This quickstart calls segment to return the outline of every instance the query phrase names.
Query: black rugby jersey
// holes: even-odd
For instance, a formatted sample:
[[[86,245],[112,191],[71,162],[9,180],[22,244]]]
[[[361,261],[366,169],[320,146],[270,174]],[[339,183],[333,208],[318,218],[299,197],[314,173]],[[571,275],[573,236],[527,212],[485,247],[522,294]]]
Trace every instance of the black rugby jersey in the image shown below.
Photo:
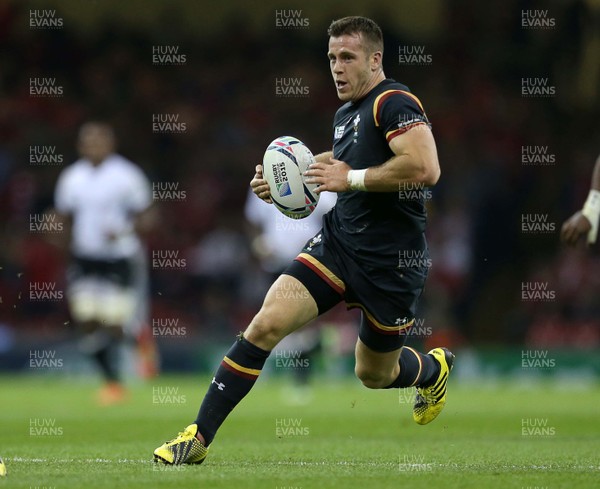
[[[339,193],[335,208],[323,218],[325,239],[331,234],[352,255],[361,262],[376,267],[398,267],[399,257],[411,252],[427,253],[427,247],[424,234],[426,223],[426,211],[422,192],[403,192],[399,190],[394,192],[351,191]],[[395,136],[404,132],[417,124],[429,124],[425,112],[418,99],[410,93],[407,87],[391,79],[385,79],[362,99],[346,103],[337,112],[334,119],[333,158],[346,162],[354,169],[363,169],[382,164],[394,155],[388,144]]]

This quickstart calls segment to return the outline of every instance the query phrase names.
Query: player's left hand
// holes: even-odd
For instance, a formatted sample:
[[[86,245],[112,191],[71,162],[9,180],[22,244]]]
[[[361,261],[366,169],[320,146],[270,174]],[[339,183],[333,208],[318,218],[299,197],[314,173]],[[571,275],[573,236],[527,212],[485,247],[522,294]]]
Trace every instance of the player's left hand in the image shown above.
[[[255,170],[255,174],[253,178],[250,183],[253,193],[259,197],[262,200],[271,205],[273,202],[270,196],[271,195],[269,186],[268,182],[264,179],[263,170],[263,165],[256,165]]]
[[[329,162],[317,162],[310,165],[308,170],[304,174],[307,183],[320,185],[314,192],[319,193],[324,191],[337,192],[349,191],[349,186],[347,182],[347,176],[351,168],[347,163],[333,158],[329,158]]]
[[[581,236],[585,235],[591,230],[591,222],[583,215],[581,211],[578,211],[563,224],[561,231],[561,237],[562,241],[571,246],[575,245]]]

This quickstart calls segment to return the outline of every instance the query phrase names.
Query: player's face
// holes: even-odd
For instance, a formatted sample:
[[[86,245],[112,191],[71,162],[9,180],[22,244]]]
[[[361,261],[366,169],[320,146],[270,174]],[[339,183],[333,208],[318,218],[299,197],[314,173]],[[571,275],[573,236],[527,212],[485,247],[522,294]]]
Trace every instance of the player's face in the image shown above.
[[[78,149],[80,156],[89,160],[94,164],[100,164],[108,155],[114,151],[114,143],[112,135],[101,127],[99,126],[89,125],[91,126],[84,127],[80,132],[78,140]]]
[[[339,99],[343,101],[351,101],[358,100],[369,92],[374,86],[373,82],[377,74],[381,72],[381,52],[367,54],[360,34],[330,37],[329,42],[328,56],[330,63],[330,67]]]

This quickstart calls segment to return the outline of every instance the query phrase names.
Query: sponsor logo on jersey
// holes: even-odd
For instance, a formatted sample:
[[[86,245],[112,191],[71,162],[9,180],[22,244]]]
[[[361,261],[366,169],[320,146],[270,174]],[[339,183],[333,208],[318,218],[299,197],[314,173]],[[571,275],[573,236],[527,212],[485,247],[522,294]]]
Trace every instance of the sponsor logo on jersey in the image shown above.
[[[347,125],[351,123],[352,119],[352,116],[350,116],[347,121],[343,125],[337,126],[335,127],[334,134],[334,139],[341,139],[345,131]],[[357,116],[359,121],[360,120],[359,116]]]

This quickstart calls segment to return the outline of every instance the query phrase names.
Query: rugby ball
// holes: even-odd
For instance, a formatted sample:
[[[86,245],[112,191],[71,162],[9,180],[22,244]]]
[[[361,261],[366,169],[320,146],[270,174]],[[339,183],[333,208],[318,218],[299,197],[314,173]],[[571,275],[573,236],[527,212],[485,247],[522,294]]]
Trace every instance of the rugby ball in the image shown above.
[[[293,219],[305,218],[313,212],[317,205],[320,196],[314,191],[319,185],[306,183],[303,174],[315,160],[314,156],[307,146],[295,137],[284,136],[275,139],[268,146],[263,159],[263,175],[270,188],[272,201],[276,208],[285,215]]]

